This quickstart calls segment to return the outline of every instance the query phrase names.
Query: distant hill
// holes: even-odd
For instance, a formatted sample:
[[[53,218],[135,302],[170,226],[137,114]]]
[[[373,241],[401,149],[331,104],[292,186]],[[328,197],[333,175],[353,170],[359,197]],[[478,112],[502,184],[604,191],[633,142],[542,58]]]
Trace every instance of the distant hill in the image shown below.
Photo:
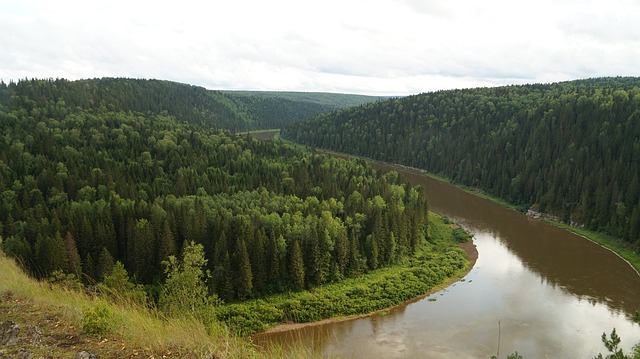
[[[47,80],[26,80],[0,87],[0,106],[7,106],[13,95],[14,99],[27,102],[13,104],[30,108],[37,107],[51,100],[60,101],[60,107],[78,107],[95,111],[112,111],[137,112],[145,114],[169,114],[179,120],[208,127],[228,130],[233,132],[258,129],[277,128],[290,123],[319,113],[375,101],[378,97],[355,95],[316,93],[220,91],[208,90],[202,87],[167,81],[119,78],[101,78],[73,81],[63,79]]]
[[[385,98],[361,95],[312,92],[284,92],[262,91],[222,91],[235,103],[246,110],[252,118],[259,119],[259,122],[271,124],[262,128],[279,128],[294,122],[320,113],[357,106]]]
[[[521,206],[552,215],[566,222],[619,236],[635,248],[640,247],[640,77],[618,77],[591,79],[558,83],[442,91],[377,102],[359,107],[327,113],[291,125],[282,131],[282,137],[306,144],[417,167],[448,177],[457,183],[477,188]]]

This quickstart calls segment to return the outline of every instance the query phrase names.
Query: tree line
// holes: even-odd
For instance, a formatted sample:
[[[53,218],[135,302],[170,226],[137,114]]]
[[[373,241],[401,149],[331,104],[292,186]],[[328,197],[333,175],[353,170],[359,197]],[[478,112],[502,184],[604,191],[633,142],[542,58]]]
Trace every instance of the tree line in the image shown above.
[[[12,96],[15,105],[30,111],[35,109],[48,107],[48,111],[65,111],[79,107],[87,111],[96,112],[131,112],[149,115],[168,115],[189,123],[235,132],[259,129],[279,128],[290,123],[319,113],[373,101],[375,97],[337,94],[224,91],[208,90],[202,87],[160,80],[155,80],[120,78],[98,78],[74,81],[63,79],[50,79],[46,80],[34,79],[8,83],[0,83],[0,103],[7,103]]]
[[[147,284],[153,296],[159,296],[159,284],[164,278],[163,261],[180,255],[187,242],[202,246],[209,272],[208,291],[230,301],[258,297],[268,294],[310,288],[343,279],[406,260],[426,236],[428,206],[423,190],[403,183],[396,173],[378,174],[362,160],[343,160],[312,153],[293,146],[225,133],[162,113],[158,114],[116,110],[108,102],[93,107],[69,101],[58,81],[44,81],[34,88],[33,80],[2,87],[5,101],[0,108],[0,230],[3,251],[19,258],[34,275],[45,277],[59,270],[73,274],[87,282],[102,281],[120,262],[137,283]],[[77,93],[88,100],[92,91]]]
[[[530,209],[552,215],[567,223],[615,235],[640,250],[640,78],[619,77],[594,79],[557,83],[442,91],[383,101],[321,115],[291,125],[282,131],[282,137],[310,145],[421,168],[512,202],[524,209]]]

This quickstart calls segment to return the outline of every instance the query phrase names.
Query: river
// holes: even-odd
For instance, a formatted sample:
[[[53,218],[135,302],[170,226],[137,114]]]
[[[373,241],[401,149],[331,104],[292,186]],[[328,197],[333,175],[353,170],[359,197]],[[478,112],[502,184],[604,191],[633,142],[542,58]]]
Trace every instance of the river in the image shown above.
[[[394,168],[413,184],[420,184],[426,189],[430,210],[450,218],[463,226],[473,234],[479,255],[476,265],[464,279],[443,290],[418,301],[391,310],[388,314],[307,327],[292,331],[259,335],[253,339],[258,343],[273,342],[304,347],[310,353],[327,357],[362,358],[489,358],[497,353],[501,359],[516,351],[526,358],[591,358],[606,351],[600,339],[603,332],[609,334],[614,327],[622,339],[621,347],[627,352],[640,340],[640,327],[631,320],[632,313],[640,308],[640,277],[632,267],[612,252],[579,236],[508,209],[411,170]],[[390,166],[374,164],[379,169],[388,170]]]

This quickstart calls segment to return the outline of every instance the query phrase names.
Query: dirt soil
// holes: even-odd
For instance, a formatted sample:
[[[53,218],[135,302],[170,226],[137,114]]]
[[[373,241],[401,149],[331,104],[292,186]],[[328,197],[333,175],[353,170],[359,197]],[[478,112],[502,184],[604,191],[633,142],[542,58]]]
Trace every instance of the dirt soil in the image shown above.
[[[12,338],[8,343],[5,339],[0,341],[0,359],[11,358],[35,359],[42,358],[84,358],[88,359],[101,358],[166,358],[183,357],[176,353],[154,353],[144,348],[131,347],[124,339],[113,336],[101,337],[83,333],[82,329],[68,323],[59,308],[36,305],[29,301],[20,299],[15,296],[10,292],[0,293],[0,338]]]

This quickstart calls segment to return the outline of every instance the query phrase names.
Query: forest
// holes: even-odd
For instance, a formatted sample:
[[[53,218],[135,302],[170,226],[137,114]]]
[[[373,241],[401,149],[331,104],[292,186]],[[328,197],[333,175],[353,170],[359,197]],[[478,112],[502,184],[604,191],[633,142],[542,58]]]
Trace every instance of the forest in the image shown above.
[[[190,123],[234,132],[261,129],[279,128],[292,122],[320,113],[375,101],[378,97],[355,95],[316,93],[226,91],[208,90],[201,87],[167,81],[123,78],[101,78],[73,81],[61,79],[37,80],[23,80],[18,83],[0,83],[0,103],[5,103],[12,95],[16,96],[14,101],[24,101],[13,105],[30,111],[36,108],[56,106],[59,111],[80,108],[93,112],[115,111],[132,112],[148,115],[168,115]]]
[[[269,294],[303,290],[353,277],[398,263],[412,256],[428,236],[428,205],[422,188],[406,185],[396,173],[378,174],[364,161],[338,159],[313,153],[292,145],[228,133],[206,126],[189,117],[192,107],[139,111],[154,101],[125,96],[110,102],[121,93],[121,86],[108,90],[112,80],[72,83],[60,80],[29,80],[3,86],[0,90],[0,227],[2,251],[18,258],[32,274],[43,279],[61,271],[89,283],[101,282],[116,270],[124,268],[136,283],[145,284],[152,299],[158,299],[169,257],[179,257],[188,242],[201,247],[205,256],[208,293],[230,302],[262,297]],[[141,87],[158,85],[154,81]]]
[[[377,102],[318,115],[287,127],[281,132],[284,138],[310,145],[420,168],[451,179],[456,182],[517,204],[522,209],[544,213],[572,225],[607,233],[622,239],[630,247],[640,252],[640,78],[632,77],[590,79],[550,84],[539,84],[442,91]]]

